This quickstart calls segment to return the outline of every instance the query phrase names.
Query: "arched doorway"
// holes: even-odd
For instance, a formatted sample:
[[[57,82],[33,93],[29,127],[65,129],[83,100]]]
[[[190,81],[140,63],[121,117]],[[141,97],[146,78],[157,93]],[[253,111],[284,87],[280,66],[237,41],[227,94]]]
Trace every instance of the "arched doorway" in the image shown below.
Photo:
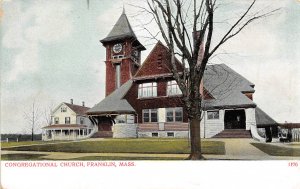
[[[224,123],[225,129],[245,129],[246,127],[246,121],[245,110],[225,110]]]

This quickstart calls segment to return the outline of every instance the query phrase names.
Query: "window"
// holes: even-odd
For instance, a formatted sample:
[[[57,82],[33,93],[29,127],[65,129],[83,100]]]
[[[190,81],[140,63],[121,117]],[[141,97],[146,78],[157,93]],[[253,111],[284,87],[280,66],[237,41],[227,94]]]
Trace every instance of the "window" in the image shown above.
[[[120,69],[120,64],[116,64],[116,88],[119,88],[121,84],[121,78],[120,71],[121,67]]]
[[[115,121],[117,123],[121,123],[134,124],[134,115],[130,115],[124,114],[125,115],[120,115],[116,116]]]
[[[158,137],[158,133],[152,133],[152,137]]]
[[[80,117],[80,124],[84,124],[84,118],[82,117]]]
[[[115,120],[116,123],[126,123],[126,115],[118,115]]]
[[[210,120],[215,119],[219,119],[219,111],[208,111],[207,114],[207,119]]]
[[[167,132],[167,137],[174,137],[174,132]]]
[[[144,83],[139,85],[138,93],[138,97],[140,98],[149,97],[156,97],[157,95],[157,83],[155,82],[151,83]]]
[[[168,96],[173,95],[178,95],[182,94],[182,93],[176,81],[174,80],[170,81],[167,83],[167,94]]]
[[[65,124],[70,124],[70,117],[65,117]]]
[[[135,119],[134,115],[126,115],[127,117],[127,123],[130,124],[134,124]]]
[[[54,119],[54,123],[57,124],[59,124],[59,117],[55,117]]]
[[[157,120],[157,109],[146,109],[144,110],[143,111],[143,122],[157,122],[158,118]]]
[[[169,122],[182,122],[183,120],[183,111],[181,107],[177,108],[167,108],[166,111],[166,121]]]
[[[113,59],[120,59],[124,58],[124,55],[115,55],[111,57],[113,57]]]
[[[66,112],[67,111],[67,107],[61,107],[61,112]]]

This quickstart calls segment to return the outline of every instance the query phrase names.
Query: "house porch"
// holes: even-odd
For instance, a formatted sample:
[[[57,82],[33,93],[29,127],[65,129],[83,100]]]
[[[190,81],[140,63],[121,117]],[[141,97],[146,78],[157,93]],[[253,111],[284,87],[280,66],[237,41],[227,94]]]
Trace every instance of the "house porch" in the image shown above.
[[[42,140],[46,141],[63,140],[77,140],[81,139],[88,138],[92,132],[92,129],[85,126],[79,125],[81,126],[65,126],[60,128],[56,125],[53,125],[43,128],[42,136]]]

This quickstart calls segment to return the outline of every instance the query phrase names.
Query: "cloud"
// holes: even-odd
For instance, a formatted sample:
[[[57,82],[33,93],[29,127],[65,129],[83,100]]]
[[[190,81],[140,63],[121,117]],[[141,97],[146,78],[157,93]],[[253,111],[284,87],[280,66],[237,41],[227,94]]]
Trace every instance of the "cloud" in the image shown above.
[[[5,29],[3,33],[3,38],[2,43],[4,48],[14,50],[18,50],[18,53],[13,55],[14,56],[11,68],[7,75],[8,81],[13,81],[18,80],[21,75],[37,72],[39,68],[39,50],[42,46],[62,41],[70,36],[73,30],[72,20],[70,16],[72,9],[70,2],[60,1],[35,1],[29,6],[22,1],[16,1],[14,2],[8,2],[5,11],[3,25]]]

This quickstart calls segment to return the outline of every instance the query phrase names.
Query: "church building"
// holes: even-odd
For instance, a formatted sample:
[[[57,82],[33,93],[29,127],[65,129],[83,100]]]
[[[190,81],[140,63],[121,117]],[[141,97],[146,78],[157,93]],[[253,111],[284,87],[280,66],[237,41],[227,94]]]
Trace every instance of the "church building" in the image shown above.
[[[106,75],[105,98],[86,112],[89,118],[97,130],[93,137],[133,138],[140,137],[166,137],[185,138],[189,137],[189,122],[187,114],[182,101],[182,94],[175,80],[171,71],[170,55],[167,47],[158,41],[143,63],[141,61],[141,52],[146,49],[137,38],[124,11],[106,38],[100,41],[106,49]],[[248,138],[252,137],[258,140],[265,141],[265,134],[260,132],[261,128],[266,131],[277,129],[277,124],[273,119],[260,109],[256,105],[253,100],[254,88],[254,84],[224,64],[217,64],[215,65],[208,65],[203,78],[203,86],[200,87],[204,98],[202,105],[203,110],[203,118],[201,122],[201,137],[205,138],[218,137],[229,137]],[[180,62],[177,62],[179,70],[182,68]]]

